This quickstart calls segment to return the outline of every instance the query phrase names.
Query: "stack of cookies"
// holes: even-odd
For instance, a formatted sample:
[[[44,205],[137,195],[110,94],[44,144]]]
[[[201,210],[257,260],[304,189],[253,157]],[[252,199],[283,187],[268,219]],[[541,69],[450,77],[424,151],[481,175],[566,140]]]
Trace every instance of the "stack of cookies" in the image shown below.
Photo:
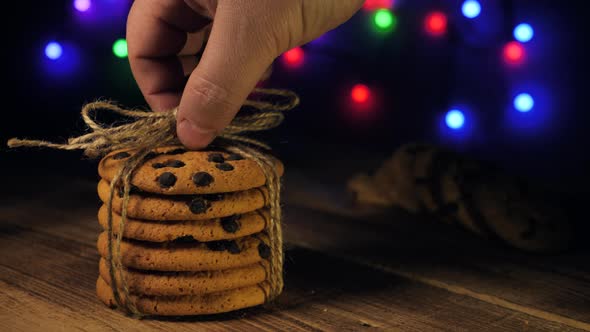
[[[515,248],[535,252],[554,252],[566,250],[572,244],[574,235],[573,226],[566,211],[556,199],[526,182],[513,177],[488,164],[466,158],[449,150],[425,144],[408,144],[401,147],[371,175],[360,174],[351,179],[348,184],[348,189],[355,194],[357,203],[362,203],[381,206],[397,206],[414,213],[427,213],[449,223],[456,223],[478,234],[501,241]]]
[[[131,300],[140,312],[151,315],[175,316],[211,314],[226,312],[262,304],[268,297],[269,259],[271,252],[269,240],[264,231],[269,220],[268,199],[265,174],[256,162],[235,154],[219,151],[189,151],[177,147],[158,148],[148,155],[147,160],[133,173],[124,232],[120,231],[123,191],[119,186],[113,198],[112,211],[113,215],[112,230],[117,237],[123,236],[120,248],[123,273]],[[98,238],[97,246],[101,257],[99,267],[100,275],[97,281],[97,295],[107,306],[116,307],[108,261],[108,214],[107,204],[110,194],[110,183],[134,152],[130,150],[114,151],[103,158],[99,165],[100,182],[97,191],[103,204],[97,217],[104,231]],[[283,165],[276,159],[276,168],[279,175],[283,174]],[[120,280],[115,280],[120,287]]]

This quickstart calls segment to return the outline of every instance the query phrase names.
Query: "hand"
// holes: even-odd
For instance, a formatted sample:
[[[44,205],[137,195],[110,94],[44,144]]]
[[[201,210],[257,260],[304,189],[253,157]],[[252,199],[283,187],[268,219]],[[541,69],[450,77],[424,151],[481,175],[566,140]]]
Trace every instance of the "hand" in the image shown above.
[[[180,140],[187,148],[196,149],[205,147],[229,124],[245,100],[276,58],[285,51],[308,42],[348,20],[362,6],[363,0],[135,0],[130,12],[127,27],[127,36],[129,56],[132,72],[148,104],[156,111],[170,110],[178,106],[177,131]],[[204,46],[204,51],[199,62],[196,55]]]

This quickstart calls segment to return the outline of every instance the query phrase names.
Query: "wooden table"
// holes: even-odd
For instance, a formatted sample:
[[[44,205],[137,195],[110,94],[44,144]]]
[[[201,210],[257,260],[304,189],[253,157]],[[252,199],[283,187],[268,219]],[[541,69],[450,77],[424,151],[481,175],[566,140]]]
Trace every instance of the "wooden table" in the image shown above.
[[[523,254],[485,241],[467,232],[434,222],[412,218],[400,212],[379,212],[350,209],[338,189],[292,171],[286,180],[285,203],[285,232],[289,245],[286,255],[286,289],[278,302],[270,306],[210,317],[159,320],[155,319],[135,320],[105,307],[95,296],[98,255],[95,244],[99,229],[95,216],[99,203],[95,191],[95,182],[70,178],[46,179],[35,193],[16,187],[0,197],[0,331],[339,331],[401,330],[408,331],[590,331],[590,266],[588,252],[581,252],[549,257]]]

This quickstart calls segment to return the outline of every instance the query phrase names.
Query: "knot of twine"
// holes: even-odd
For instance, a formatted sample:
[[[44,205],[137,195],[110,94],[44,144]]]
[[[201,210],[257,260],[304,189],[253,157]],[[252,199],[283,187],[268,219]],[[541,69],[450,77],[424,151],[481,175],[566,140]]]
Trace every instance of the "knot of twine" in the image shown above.
[[[131,180],[135,170],[143,163],[150,152],[155,148],[181,144],[176,134],[176,109],[169,112],[154,112],[124,109],[110,102],[98,101],[84,106],[81,112],[83,120],[92,131],[90,133],[69,139],[67,143],[62,144],[45,141],[12,138],[8,142],[9,148],[26,147],[44,147],[63,150],[83,150],[85,155],[92,158],[99,158],[113,151],[123,149],[133,149],[137,152],[130,157],[111,181],[109,198],[107,203],[108,217],[107,229],[108,237],[108,256],[110,284],[117,305],[139,319],[145,316],[136,306],[132,299],[125,279],[120,248],[127,216],[127,208],[130,198]],[[224,141],[222,145],[227,151],[240,154],[255,161],[261,168],[265,176],[269,195],[270,220],[265,230],[269,238],[271,250],[268,300],[275,299],[283,290],[283,247],[280,200],[281,184],[274,161],[260,149],[270,150],[269,146],[255,139],[244,136],[243,133],[269,130],[281,124],[284,119],[283,112],[295,108],[299,103],[299,97],[291,91],[272,89],[255,89],[253,93],[269,97],[280,97],[279,101],[256,100],[248,99],[243,105],[258,111],[246,114],[238,114],[216,139]],[[104,111],[132,119],[130,123],[111,126],[100,123],[91,115],[100,111]],[[119,185],[123,188],[122,208],[118,236],[114,232],[112,208],[114,196]]]

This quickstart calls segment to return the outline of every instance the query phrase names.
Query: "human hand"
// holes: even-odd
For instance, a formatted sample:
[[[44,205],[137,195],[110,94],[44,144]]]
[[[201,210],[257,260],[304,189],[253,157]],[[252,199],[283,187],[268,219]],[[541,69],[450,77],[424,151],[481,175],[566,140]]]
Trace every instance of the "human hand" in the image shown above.
[[[136,0],[131,8],[127,25],[127,36],[130,66],[139,87],[151,108],[157,111],[169,110],[178,106],[177,125],[178,137],[187,148],[196,149],[205,147],[231,122],[245,100],[276,58],[285,51],[308,42],[348,20],[362,5],[362,0]],[[197,55],[204,46],[204,51],[199,62]]]

